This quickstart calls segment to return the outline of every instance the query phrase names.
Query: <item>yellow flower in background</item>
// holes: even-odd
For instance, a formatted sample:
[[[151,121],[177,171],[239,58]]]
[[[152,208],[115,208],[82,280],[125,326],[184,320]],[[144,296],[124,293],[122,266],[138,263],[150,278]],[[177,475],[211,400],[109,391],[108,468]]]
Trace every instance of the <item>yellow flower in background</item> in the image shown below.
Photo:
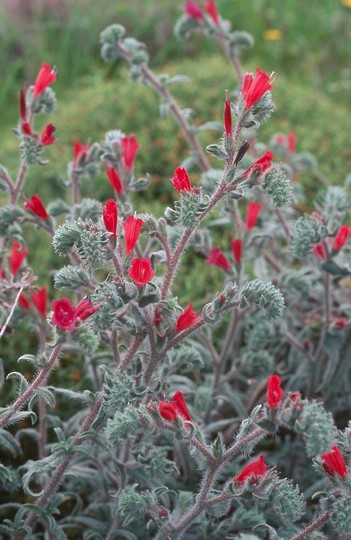
[[[351,9],[351,0],[342,0],[342,4],[346,7]]]
[[[269,29],[264,32],[264,39],[272,41],[276,41],[282,39],[282,32],[281,30],[272,28],[273,29]],[[344,0],[346,1],[348,0]]]

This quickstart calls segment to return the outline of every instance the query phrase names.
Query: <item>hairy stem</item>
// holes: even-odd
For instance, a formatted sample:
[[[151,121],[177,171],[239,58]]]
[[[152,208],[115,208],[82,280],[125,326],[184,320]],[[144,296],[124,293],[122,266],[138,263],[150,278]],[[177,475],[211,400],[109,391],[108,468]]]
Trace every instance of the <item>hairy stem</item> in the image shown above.
[[[22,408],[25,403],[30,399],[35,391],[44,381],[51,370],[62,348],[62,344],[58,344],[53,350],[48,360],[43,367],[27,390],[15,401],[11,408],[11,411],[4,417],[0,421],[0,428],[6,425],[6,424],[11,418],[15,412]]]
[[[292,537],[291,540],[303,540],[309,537],[311,533],[317,529],[326,522],[327,522],[330,516],[329,512],[327,511],[322,514],[306,528],[304,530],[297,534]]]

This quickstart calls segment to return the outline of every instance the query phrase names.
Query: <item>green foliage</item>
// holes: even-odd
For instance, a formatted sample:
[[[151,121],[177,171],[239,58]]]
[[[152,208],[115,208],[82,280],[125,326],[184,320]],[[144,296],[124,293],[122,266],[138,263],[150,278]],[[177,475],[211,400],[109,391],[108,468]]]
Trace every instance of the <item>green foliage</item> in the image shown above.
[[[291,204],[293,191],[288,178],[284,169],[280,168],[271,168],[267,173],[262,184],[263,189],[272,197],[273,206],[280,207]]]
[[[335,438],[335,427],[331,413],[326,411],[325,410],[322,404],[316,401],[309,402],[304,402],[304,405],[302,413],[295,425],[296,429],[302,433],[306,446],[307,456],[315,456],[329,450]]]
[[[313,244],[319,243],[322,240],[327,237],[328,231],[325,225],[317,216],[311,215],[304,215],[297,220],[293,237],[292,246],[292,250],[295,256],[300,257],[306,257],[312,253]]]
[[[254,280],[245,285],[240,294],[240,308],[244,308],[250,304],[254,304],[258,307],[264,309],[268,318],[274,319],[281,316],[285,305],[283,296],[279,290],[271,283],[265,284],[258,280]]]
[[[334,527],[337,532],[343,535],[351,535],[351,499],[350,494],[346,493],[339,493],[333,497],[329,498],[331,513],[331,520]]]

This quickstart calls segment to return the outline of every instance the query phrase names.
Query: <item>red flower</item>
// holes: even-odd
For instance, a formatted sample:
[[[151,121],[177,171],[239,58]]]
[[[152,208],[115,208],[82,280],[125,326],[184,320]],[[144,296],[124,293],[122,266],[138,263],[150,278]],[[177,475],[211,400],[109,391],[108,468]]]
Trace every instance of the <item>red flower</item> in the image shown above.
[[[262,453],[259,458],[248,465],[242,470],[240,474],[235,477],[235,482],[242,483],[247,479],[253,476],[255,481],[260,477],[264,476],[268,468],[264,461],[264,456]]]
[[[177,319],[176,324],[176,332],[178,332],[190,327],[191,326],[196,322],[199,316],[196,312],[192,310],[192,308],[193,304],[191,302],[183,312]]]
[[[292,131],[288,133],[287,140],[287,149],[289,153],[294,153],[296,149],[296,136],[294,132]]]
[[[105,226],[105,230],[113,234],[113,236],[116,236],[116,232],[118,219],[117,205],[114,199],[109,199],[106,204],[103,208],[102,213],[103,211],[103,221]]]
[[[49,216],[43,203],[38,194],[34,194],[31,199],[25,201],[25,205],[24,203],[25,208],[33,212],[34,213],[39,217],[45,220],[46,220],[50,217]]]
[[[216,247],[211,249],[209,257],[206,260],[207,263],[218,267],[226,271],[230,269],[230,265],[229,261],[222,251],[220,247]]]
[[[121,180],[118,174],[118,173],[114,167],[107,167],[107,175],[111,185],[115,190],[117,192],[118,196],[120,196],[123,190],[123,188]]]
[[[90,299],[86,298],[83,298],[78,304],[75,309],[76,309],[75,318],[77,321],[81,321],[85,320],[95,313],[96,312],[98,308],[93,306],[93,305]]]
[[[41,68],[39,72],[34,85],[33,96],[34,98],[38,96],[51,84],[56,81],[56,69],[45,63],[41,63]]]
[[[203,14],[201,9],[199,5],[195,2],[191,0],[186,0],[186,3],[184,7],[184,13],[190,17],[192,18],[199,19],[203,19]]]
[[[167,420],[172,421],[176,420],[179,415],[186,421],[192,422],[192,419],[187,407],[187,405],[182,392],[178,391],[173,395],[173,401],[169,403],[162,400],[159,404],[159,412],[161,416]]]
[[[337,251],[341,250],[343,246],[347,243],[351,232],[351,228],[346,225],[342,225],[339,230],[334,239],[333,244],[333,248],[336,252]]]
[[[53,132],[54,134],[56,128],[52,124],[48,124],[44,129],[41,135],[40,136],[40,140],[41,144],[45,146],[50,145],[54,143],[56,139],[53,135]]]
[[[218,10],[216,5],[215,0],[208,0],[208,1],[204,6],[204,7],[206,11],[212,19],[215,24],[218,25],[220,24],[219,15]]]
[[[242,241],[241,239],[231,240],[230,243],[234,259],[237,265],[239,265],[241,264],[242,256]]]
[[[20,306],[24,309],[29,309],[30,307],[30,303],[28,299],[23,295],[25,294],[21,294],[19,297],[18,302]]]
[[[327,256],[324,245],[321,241],[320,243],[315,244],[313,248],[313,255],[317,258],[321,259],[322,260],[326,260],[327,258]]]
[[[279,375],[272,375],[268,377],[267,396],[267,402],[270,409],[275,410],[280,405],[283,395],[283,391],[280,386],[281,381]]]
[[[163,418],[169,421],[174,421],[178,418],[178,413],[175,407],[170,403],[163,401],[162,400],[159,404],[159,412],[162,418]]]
[[[254,162],[243,174],[245,178],[249,177],[251,171],[259,175],[263,174],[272,164],[271,162],[274,156],[272,152],[268,151],[266,151],[263,155]]]
[[[263,72],[257,67],[255,77],[251,73],[247,73],[244,75],[242,87],[242,93],[245,97],[245,105],[246,109],[250,109],[256,102],[260,100],[267,91],[274,87],[270,84],[271,81],[270,76],[265,72]]]
[[[20,118],[22,122],[26,120],[26,92],[25,88],[23,89],[21,89],[19,93],[19,102]]]
[[[37,310],[44,318],[46,317],[47,305],[47,293],[46,288],[44,285],[39,291],[30,295],[33,303]]]
[[[332,445],[332,451],[326,453],[321,455],[321,459],[324,460],[322,464],[325,471],[328,475],[333,476],[337,473],[343,480],[347,474],[346,464],[342,455],[339,449],[336,445]]]
[[[150,259],[146,258],[140,259],[141,258],[136,258],[131,262],[131,266],[128,273],[132,280],[140,287],[141,287],[152,280],[154,276],[154,272],[152,268]]]
[[[258,218],[262,205],[251,201],[248,205],[246,215],[246,226],[247,230],[250,230],[256,225]]]
[[[14,241],[12,243],[12,250],[11,254],[9,258],[11,273],[15,276],[20,268],[28,252],[28,250],[23,248],[21,251],[22,246],[21,244]]]
[[[191,186],[189,177],[185,168],[184,168],[179,167],[174,170],[174,175],[171,181],[174,187],[178,192],[187,191],[191,191]]]
[[[139,218],[135,218],[134,216],[129,216],[124,223],[122,223],[125,233],[125,250],[128,255],[128,253],[132,254],[133,251],[143,225],[143,220]]]
[[[77,167],[79,164],[80,159],[81,159],[85,158],[87,154],[89,149],[89,145],[84,145],[79,142],[79,141],[74,142],[73,159],[73,167]]]
[[[231,104],[228,98],[228,90],[226,90],[226,98],[224,108],[224,123],[226,138],[232,137],[232,119]]]
[[[135,136],[131,136],[129,137],[123,137],[121,141],[123,154],[124,158],[125,167],[129,170],[133,167],[133,164],[135,159],[136,153],[140,146]]]
[[[52,318],[52,323],[60,328],[65,329],[69,331],[74,331],[75,327],[76,317],[76,308],[71,305],[71,300],[65,297],[57,301],[55,299],[52,303],[51,309],[54,311]]]

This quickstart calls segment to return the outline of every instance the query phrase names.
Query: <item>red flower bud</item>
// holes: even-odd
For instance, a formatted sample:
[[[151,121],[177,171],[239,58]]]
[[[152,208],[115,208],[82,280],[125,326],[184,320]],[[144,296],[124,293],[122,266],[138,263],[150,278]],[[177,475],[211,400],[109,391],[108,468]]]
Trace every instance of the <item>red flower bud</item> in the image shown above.
[[[87,156],[88,151],[89,149],[89,145],[84,145],[79,142],[79,141],[75,141],[77,142],[74,142],[73,157],[73,167],[75,168],[79,165],[79,161]]]
[[[187,172],[185,168],[184,168],[179,167],[174,170],[174,175],[172,179],[171,178],[171,182],[176,190],[180,192],[185,191],[191,191],[191,186],[189,178]]]
[[[122,223],[125,233],[125,249],[126,253],[132,254],[136,243],[143,225],[143,220],[139,218],[135,218],[134,216],[129,216],[124,223]]]
[[[216,25],[219,25],[220,23],[219,15],[218,10],[216,5],[215,0],[208,0],[208,1],[204,6],[205,9],[208,14]]]
[[[263,72],[257,67],[255,77],[250,73],[245,74],[243,80],[242,89],[242,93],[245,98],[245,106],[247,110],[251,108],[256,102],[260,100],[267,91],[273,88],[271,84],[271,77],[265,72]]]
[[[115,190],[117,192],[118,196],[120,196],[123,190],[123,188],[121,180],[118,174],[118,173],[114,167],[107,167],[107,175],[111,185]]]
[[[76,309],[75,318],[77,321],[81,321],[85,320],[95,313],[96,312],[98,308],[93,306],[93,305],[90,299],[86,298],[83,298],[78,304],[75,309]]]
[[[203,19],[203,15],[202,11],[200,7],[197,3],[192,0],[186,0],[186,3],[184,7],[184,13],[190,17],[192,18],[199,19]]]
[[[51,309],[54,311],[52,318],[52,323],[60,328],[65,329],[69,331],[74,331],[75,327],[76,317],[76,308],[71,305],[71,300],[65,297],[57,301],[55,299],[52,303]]]
[[[224,108],[224,122],[225,132],[226,138],[232,137],[232,119],[231,104],[228,98],[228,90],[226,90],[226,98]]]
[[[249,464],[242,470],[240,474],[235,477],[235,482],[242,483],[249,478],[254,477],[255,480],[265,475],[268,468],[264,461],[264,455],[262,454],[258,459],[254,461]]]
[[[186,420],[192,422],[192,419],[188,410],[186,402],[182,393],[182,392],[178,391],[174,394],[173,398],[173,402],[172,402],[176,408],[179,414]]]
[[[141,258],[136,258],[131,262],[131,266],[128,273],[132,280],[140,287],[141,287],[152,280],[154,276],[154,272],[152,268],[150,259],[146,258],[140,259]]]
[[[44,285],[39,291],[35,293],[31,293],[31,299],[38,312],[45,318],[46,318],[47,305],[47,293],[46,288]]]
[[[238,266],[239,265],[241,264],[242,256],[242,241],[241,239],[231,240],[230,243],[234,259],[234,260]]]
[[[103,208],[102,213],[103,211],[103,220],[105,227],[106,231],[110,232],[114,236],[116,236],[116,232],[118,219],[117,205],[114,199],[109,199]]]
[[[29,123],[25,121],[24,120],[21,124],[21,128],[24,135],[31,136],[33,135],[33,132],[31,127]]]
[[[334,476],[335,473],[339,475],[343,479],[346,477],[347,473],[346,465],[343,457],[339,449],[336,445],[333,445],[331,451],[321,455],[321,459],[323,460],[323,468],[330,476]]]
[[[43,131],[40,137],[40,141],[43,146],[45,146],[50,145],[54,143],[56,139],[53,135],[53,132],[54,134],[56,128],[52,124],[48,124]]]
[[[177,319],[176,324],[176,332],[178,332],[190,327],[196,322],[199,317],[197,313],[191,309],[193,305],[191,302],[183,312]]]
[[[215,247],[210,250],[210,254],[206,260],[207,263],[218,267],[226,271],[230,270],[230,262],[222,251],[220,247]]]
[[[177,419],[178,415],[176,408],[170,403],[163,401],[162,400],[159,404],[159,412],[162,418],[169,421],[174,421]]]
[[[281,381],[279,375],[272,375],[268,377],[267,396],[267,403],[270,409],[275,410],[280,405],[283,395],[283,391],[280,386]]]
[[[339,230],[334,239],[333,244],[333,248],[336,252],[337,251],[341,250],[346,243],[347,243],[351,232],[351,228],[346,225],[342,225]]]
[[[129,171],[132,167],[135,159],[136,153],[140,146],[135,136],[126,137],[122,138],[121,142],[124,159],[125,166]]]
[[[20,306],[24,309],[29,309],[30,307],[30,303],[28,299],[23,295],[25,294],[21,294],[19,297],[18,302]]]
[[[182,392],[178,391],[173,395],[173,401],[169,403],[162,400],[159,404],[159,412],[161,416],[165,419],[170,421],[174,421],[180,416],[187,421],[192,422],[192,419],[187,407],[187,405]]]
[[[23,248],[21,244],[14,241],[12,243],[12,249],[11,254],[9,258],[10,267],[12,275],[15,276],[19,270],[28,252],[28,250]]]
[[[327,256],[325,248],[323,243],[321,242],[316,244],[315,244],[312,251],[314,256],[322,260],[326,260],[327,258]]]
[[[49,217],[45,207],[38,194],[34,194],[29,200],[26,200],[24,205],[26,209],[30,210],[42,219],[47,220]]]
[[[256,225],[258,218],[262,205],[254,202],[250,202],[248,205],[247,209],[246,218],[246,226],[247,230],[250,230]]]
[[[274,156],[272,152],[268,151],[266,151],[263,155],[254,162],[243,174],[244,177],[247,178],[250,176],[251,172],[256,174],[257,175],[262,175],[272,164],[272,160]]]
[[[39,72],[34,85],[33,96],[34,98],[38,96],[51,84],[56,81],[56,69],[45,63],[41,63],[41,68]]]

